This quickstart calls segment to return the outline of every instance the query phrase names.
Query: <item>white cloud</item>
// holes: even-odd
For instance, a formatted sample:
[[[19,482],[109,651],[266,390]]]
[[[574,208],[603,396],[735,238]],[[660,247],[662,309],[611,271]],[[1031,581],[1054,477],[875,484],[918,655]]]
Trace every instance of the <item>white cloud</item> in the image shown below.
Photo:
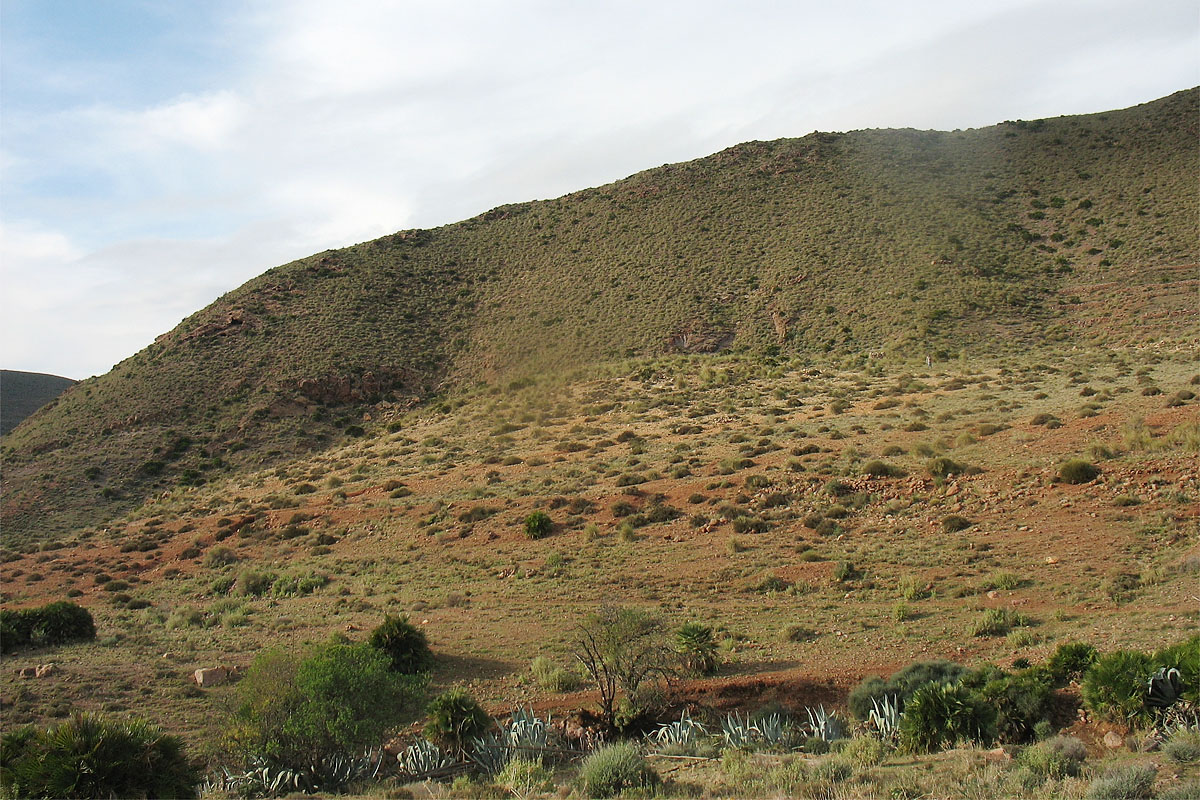
[[[698,157],[744,140],[878,126],[967,127],[1013,118],[1096,111],[1149,100],[1196,82],[1196,20],[1191,1],[1039,0],[801,3],[776,1],[563,3],[550,0],[356,0],[262,0],[249,5],[231,4],[220,28],[231,66],[211,81],[193,80],[188,92],[134,106],[125,91],[100,92],[85,105],[35,112],[9,102],[4,121],[5,211],[10,220],[3,243],[6,296],[22,298],[4,334],[6,364],[79,376],[106,368],[224,291],[280,262],[407,227],[441,225],[505,203],[558,195],[668,162]]]

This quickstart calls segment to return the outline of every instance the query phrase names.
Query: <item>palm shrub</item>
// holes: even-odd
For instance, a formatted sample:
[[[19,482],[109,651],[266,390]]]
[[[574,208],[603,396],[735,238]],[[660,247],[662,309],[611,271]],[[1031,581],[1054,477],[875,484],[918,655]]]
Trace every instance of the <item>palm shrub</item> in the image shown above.
[[[373,630],[368,640],[369,645],[380,650],[389,657],[391,669],[399,673],[412,675],[426,671],[432,667],[433,656],[423,631],[408,622],[407,617],[387,615],[383,623]]]
[[[430,703],[427,709],[429,719],[424,729],[425,737],[440,747],[461,752],[466,749],[466,744],[474,739],[482,738],[493,725],[492,720],[474,698],[462,688],[454,688],[441,694]]]
[[[1155,671],[1154,660],[1148,655],[1140,651],[1122,650],[1102,656],[1085,673],[1081,687],[1081,696],[1088,709],[1101,718],[1126,723],[1144,718],[1148,715],[1145,702],[1148,681]]]
[[[612,797],[627,791],[645,792],[659,785],[660,777],[648,764],[637,746],[629,741],[606,746],[592,753],[582,764],[578,778],[580,789],[585,796],[600,798]]]
[[[684,673],[696,676],[711,675],[717,669],[717,646],[713,638],[713,628],[697,622],[688,622],[681,626],[675,633],[675,648],[681,659]]]
[[[1099,651],[1091,644],[1079,642],[1068,642],[1059,645],[1047,661],[1047,668],[1056,682],[1062,684],[1082,676],[1099,657]]]
[[[867,721],[874,706],[872,700],[879,704],[888,698],[902,711],[906,701],[920,687],[931,682],[957,682],[968,671],[961,665],[946,661],[916,662],[892,674],[886,681],[878,677],[871,677],[861,682],[849,695],[848,706],[856,719]]]
[[[928,683],[915,691],[908,700],[900,720],[901,745],[914,752],[935,752],[963,741],[986,743],[991,741],[995,736],[996,709],[979,695],[960,683]]]
[[[981,690],[982,697],[996,709],[996,733],[1001,741],[1012,743],[1026,742],[1035,738],[1035,726],[1046,718],[1052,691],[1049,681],[1049,674],[1037,669],[1030,669],[1014,675],[1008,675],[988,681]]]
[[[156,727],[142,720],[117,720],[80,712],[67,721],[40,731],[27,728],[6,733],[0,746],[0,784],[6,796],[48,798],[69,797],[92,798],[123,797],[194,797],[201,774],[187,759],[182,741],[177,737],[164,734]]]

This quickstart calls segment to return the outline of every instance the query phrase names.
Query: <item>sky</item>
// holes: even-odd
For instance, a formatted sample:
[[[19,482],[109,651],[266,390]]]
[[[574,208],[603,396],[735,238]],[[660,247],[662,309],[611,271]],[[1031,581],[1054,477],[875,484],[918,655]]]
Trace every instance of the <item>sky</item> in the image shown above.
[[[404,229],[441,226],[507,203],[551,198],[665,164],[701,157],[741,142],[865,128],[967,129],[999,122],[1121,109],[1200,84],[1200,6],[1193,0],[819,0],[587,0],[0,0],[0,367],[82,378],[103,373],[220,296],[275,265]]]

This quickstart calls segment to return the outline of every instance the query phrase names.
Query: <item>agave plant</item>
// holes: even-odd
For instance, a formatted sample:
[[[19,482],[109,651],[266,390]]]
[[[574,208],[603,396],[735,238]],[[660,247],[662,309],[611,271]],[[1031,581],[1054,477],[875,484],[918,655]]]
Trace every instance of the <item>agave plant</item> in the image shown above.
[[[1159,669],[1148,679],[1146,705],[1155,708],[1167,708],[1174,704],[1179,698],[1183,688],[1182,675],[1178,669],[1164,667]]]
[[[473,739],[467,756],[486,775],[497,775],[515,755],[519,755],[529,760],[541,762],[545,750],[550,746],[553,729],[550,718],[544,720],[533,715],[531,711],[524,709],[517,709],[495,735]]]
[[[770,746],[781,745],[789,734],[787,722],[783,715],[776,712],[759,719],[755,726],[758,733],[758,738],[761,743]]]
[[[846,726],[835,714],[827,712],[822,705],[815,709],[810,707],[806,709],[811,735],[826,742],[830,742],[844,737],[846,733]]]
[[[409,778],[420,778],[454,764],[453,758],[428,740],[421,739],[406,748],[397,755],[400,772]]]
[[[746,748],[751,746],[758,740],[759,730],[752,722],[748,714],[744,716],[735,711],[725,717],[722,723],[722,732],[727,746],[731,748]]]
[[[663,725],[651,735],[651,739],[655,741],[658,746],[665,748],[686,748],[695,745],[699,739],[707,735],[707,731],[702,724],[692,719],[687,709],[684,709],[679,720]]]
[[[544,720],[533,715],[531,711],[524,709],[519,709],[511,715],[509,721],[502,727],[501,736],[506,740],[509,747],[515,750],[532,751],[539,753],[548,747],[553,729],[549,718]]]
[[[301,792],[307,794],[317,792],[343,792],[354,782],[369,780],[377,776],[383,762],[383,750],[373,749],[357,755],[336,754],[323,758],[317,762],[299,767],[283,765],[262,756],[252,756],[246,769],[237,772],[222,767],[222,775],[208,780],[204,785],[207,791],[229,792],[244,797],[269,797]]]
[[[868,716],[868,726],[882,739],[886,741],[893,741],[899,737],[899,724],[900,716],[898,696],[893,694],[871,699],[872,707]]]

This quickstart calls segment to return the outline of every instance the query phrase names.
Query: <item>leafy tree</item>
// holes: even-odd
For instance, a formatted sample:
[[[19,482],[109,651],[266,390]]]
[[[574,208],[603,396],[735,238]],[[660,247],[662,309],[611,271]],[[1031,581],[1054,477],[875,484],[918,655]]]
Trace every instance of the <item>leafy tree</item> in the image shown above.
[[[641,609],[625,607],[605,607],[587,617],[577,628],[575,655],[596,684],[601,696],[602,714],[608,723],[613,724],[617,697],[621,691],[629,698],[635,697],[644,684],[669,677],[674,654],[666,642],[665,626],[660,618]]]
[[[237,707],[231,737],[248,755],[258,755],[293,769],[303,769],[336,754],[354,753],[379,743],[390,729],[412,715],[426,682],[425,676],[404,676],[392,671],[387,654],[366,644],[329,644],[302,658],[280,650],[268,651],[257,658],[237,688]]]

